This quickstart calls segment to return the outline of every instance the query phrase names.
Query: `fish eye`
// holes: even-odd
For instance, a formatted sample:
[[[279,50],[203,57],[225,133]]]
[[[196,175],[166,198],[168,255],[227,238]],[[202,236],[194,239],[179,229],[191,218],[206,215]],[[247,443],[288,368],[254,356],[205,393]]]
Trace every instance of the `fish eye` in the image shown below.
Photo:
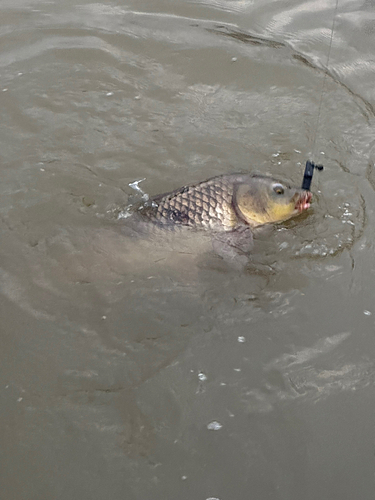
[[[284,187],[280,184],[275,184],[273,187],[274,192],[279,195],[285,194],[284,193]]]

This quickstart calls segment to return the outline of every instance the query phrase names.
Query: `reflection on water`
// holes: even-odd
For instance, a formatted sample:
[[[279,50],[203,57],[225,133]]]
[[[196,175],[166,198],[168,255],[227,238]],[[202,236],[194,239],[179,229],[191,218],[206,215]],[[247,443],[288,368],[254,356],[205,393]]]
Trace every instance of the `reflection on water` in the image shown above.
[[[45,2],[1,2],[0,96],[1,176],[0,194],[2,346],[1,353],[1,445],[4,457],[0,471],[3,497],[15,499],[46,498],[208,499],[267,498],[283,499],[374,498],[373,460],[374,314],[374,291],[373,54],[375,46],[371,3],[339,2],[329,69],[325,66],[335,3],[275,1],[128,2],[126,6],[96,2]],[[213,253],[210,234],[150,234],[130,225],[125,208],[139,200],[226,172],[257,170],[300,183],[304,166],[312,150],[326,169],[313,180],[314,202],[309,212],[280,225],[256,231],[254,249],[245,270],[230,266]],[[316,127],[323,76],[327,73],[318,131]]]

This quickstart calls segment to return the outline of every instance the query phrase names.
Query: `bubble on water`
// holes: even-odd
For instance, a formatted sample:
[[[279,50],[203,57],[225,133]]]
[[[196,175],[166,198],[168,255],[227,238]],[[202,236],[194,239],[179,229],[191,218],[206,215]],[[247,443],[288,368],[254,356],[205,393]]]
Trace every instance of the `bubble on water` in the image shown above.
[[[239,341],[237,342],[244,343],[246,341],[245,337],[241,336],[239,336],[237,340]]]
[[[209,430],[213,430],[215,431],[219,430],[224,426],[217,421],[212,421],[207,425],[207,429]]]
[[[364,310],[363,313],[368,316],[371,316],[372,314],[370,311],[366,310]]]

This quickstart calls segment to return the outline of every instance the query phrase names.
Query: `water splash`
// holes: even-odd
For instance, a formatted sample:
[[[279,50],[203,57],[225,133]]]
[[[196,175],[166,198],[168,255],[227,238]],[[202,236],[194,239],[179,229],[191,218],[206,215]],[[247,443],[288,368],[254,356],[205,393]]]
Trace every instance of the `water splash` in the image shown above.
[[[140,179],[128,184],[130,188],[131,188],[142,195],[143,196],[141,196],[143,200],[148,201],[149,199],[149,195],[143,191],[139,185],[139,184],[145,180],[145,178],[141,178],[143,179]]]
[[[120,211],[117,217],[119,219],[125,219],[131,216],[134,210],[134,205],[133,198],[135,198],[134,202],[135,201],[139,201],[139,195],[141,195],[140,198],[145,204],[149,201],[149,194],[143,191],[139,184],[145,180],[144,178],[133,181],[127,185],[135,191],[136,195],[130,195],[129,198],[132,201],[121,211]],[[155,203],[151,201],[151,205],[154,207]],[[140,205],[139,208],[143,208],[145,205]]]

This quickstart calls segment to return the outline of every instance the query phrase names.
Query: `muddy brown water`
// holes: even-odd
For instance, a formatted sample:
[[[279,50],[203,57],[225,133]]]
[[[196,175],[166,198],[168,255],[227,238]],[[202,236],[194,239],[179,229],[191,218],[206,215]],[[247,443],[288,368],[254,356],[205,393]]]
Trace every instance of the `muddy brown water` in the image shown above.
[[[117,2],[2,0],[0,7],[0,166],[0,293],[1,321],[0,378],[0,497],[5,499],[222,500],[374,499],[375,483],[375,371],[374,142],[375,4],[370,1],[339,0],[330,60],[326,68],[335,1],[165,0]],[[205,250],[207,234],[177,242],[169,236],[161,239],[134,237],[125,230],[127,203],[140,196],[128,184],[142,179],[142,191],[155,195],[220,173],[255,170],[273,174],[299,184],[307,157],[324,163],[325,171],[313,178],[314,203],[308,214],[258,233],[247,271],[231,268]],[[317,128],[322,91],[321,117]]]

